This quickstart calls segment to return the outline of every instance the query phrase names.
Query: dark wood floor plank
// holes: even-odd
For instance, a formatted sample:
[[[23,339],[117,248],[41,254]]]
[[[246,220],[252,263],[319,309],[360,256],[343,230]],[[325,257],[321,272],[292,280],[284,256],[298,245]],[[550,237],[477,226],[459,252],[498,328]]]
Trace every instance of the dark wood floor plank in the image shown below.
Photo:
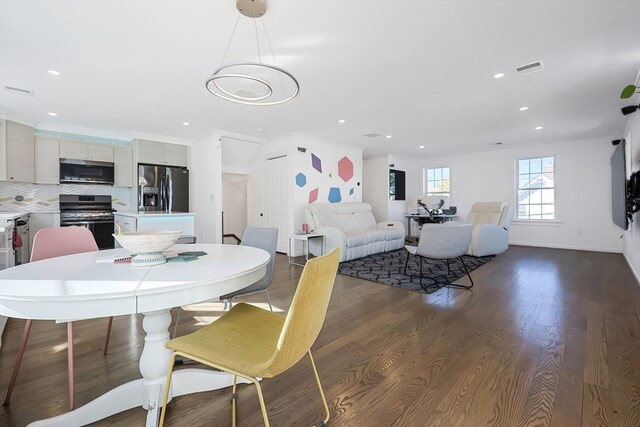
[[[476,285],[472,291],[444,289],[429,296],[346,276],[338,275],[324,327],[312,349],[332,412],[331,426],[514,426],[519,425],[554,426],[638,426],[640,378],[640,290],[622,255],[514,246],[472,273]],[[49,322],[36,322],[10,407],[0,407],[0,426],[19,426],[66,411],[66,327]],[[123,383],[139,377],[137,363],[144,343],[140,316],[116,317],[109,354],[101,356],[106,319],[76,322],[76,399],[81,405]],[[311,425],[322,417],[322,406],[306,357],[284,374],[262,382],[272,426]],[[229,389],[177,397],[169,406],[167,426],[231,426]],[[288,264],[286,257],[278,254],[270,297],[277,311],[287,311],[302,269]],[[11,318],[4,333],[0,359],[0,398],[5,393],[23,322]],[[212,303],[181,314],[179,334],[189,333],[223,314],[222,304]],[[262,425],[255,388],[242,384],[239,388],[238,425]],[[144,423],[145,411],[133,409],[94,424],[101,426],[138,426]],[[241,299],[265,307],[263,295],[253,295]]]
[[[610,395],[605,388],[603,388],[585,381],[584,386],[583,396],[582,427],[587,427],[596,426],[600,427],[615,426],[612,422],[612,413]]]

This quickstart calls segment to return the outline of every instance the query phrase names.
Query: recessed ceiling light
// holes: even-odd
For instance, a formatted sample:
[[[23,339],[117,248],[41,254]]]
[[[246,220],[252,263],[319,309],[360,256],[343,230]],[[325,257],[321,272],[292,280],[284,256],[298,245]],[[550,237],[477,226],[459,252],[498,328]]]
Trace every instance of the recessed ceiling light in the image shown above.
[[[534,130],[540,130],[544,128],[542,126],[538,126],[534,128],[536,129]]]
[[[392,137],[392,135],[386,135],[387,140],[388,139],[391,139]]]
[[[521,107],[518,109],[521,111],[525,111],[529,109],[529,107],[525,106]]]
[[[344,119],[340,119],[339,121],[338,119],[338,123],[342,124],[346,122],[345,121]]]
[[[182,125],[184,126],[188,126],[191,124],[188,122],[182,122]]]
[[[504,77],[505,74],[503,73],[498,73],[493,76],[496,80],[497,79]]]
[[[61,73],[55,70],[51,69],[47,71],[49,72],[48,73],[55,76],[60,76]]]
[[[53,117],[57,117],[58,115],[57,113],[53,112],[49,112],[48,115]]]
[[[422,149],[426,146],[423,145],[420,145],[419,148]]]

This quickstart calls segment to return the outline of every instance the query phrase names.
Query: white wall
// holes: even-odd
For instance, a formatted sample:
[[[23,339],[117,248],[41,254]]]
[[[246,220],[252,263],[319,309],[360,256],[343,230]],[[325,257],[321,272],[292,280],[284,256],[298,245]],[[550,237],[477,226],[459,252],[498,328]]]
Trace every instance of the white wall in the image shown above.
[[[613,149],[610,136],[582,140],[561,142],[478,153],[474,153],[430,159],[422,163],[422,167],[451,166],[451,204],[457,206],[461,221],[465,219],[473,203],[477,201],[506,201],[515,207],[515,160],[531,157],[556,156],[556,205],[558,221],[552,224],[539,222],[527,223],[515,221],[510,232],[510,244],[616,252],[622,252],[622,231],[613,224],[611,217],[611,181],[610,160]]]
[[[378,221],[388,220],[388,214],[389,194],[388,190],[389,180],[389,163],[388,156],[368,159],[363,160],[363,201],[371,205],[374,218]]]
[[[311,190],[318,188],[318,200],[314,203],[328,203],[328,195],[330,187],[339,187],[342,197],[342,202],[362,202],[362,150],[336,145],[330,142],[310,137],[300,134],[290,134],[284,137],[266,144],[252,165],[247,185],[248,199],[248,225],[257,226],[264,226],[264,218],[259,215],[265,211],[265,194],[264,179],[265,163],[268,158],[287,155],[287,174],[290,185],[289,198],[288,232],[292,233],[301,228],[301,224],[305,222],[304,215],[304,209],[309,203],[309,194]],[[345,182],[338,174],[338,161],[347,156],[353,163],[353,177]],[[322,160],[322,173],[315,170],[311,163],[311,154],[315,155]],[[305,174],[306,184],[302,187],[296,185],[296,176],[300,173]],[[305,152],[299,151],[298,147],[305,148]]]
[[[198,243],[222,243],[222,226],[221,222],[222,202],[222,168],[220,134],[213,134],[193,143],[191,149],[190,191],[191,209],[196,213],[195,220],[195,226]]]
[[[640,213],[634,214],[634,221],[630,226],[628,231],[624,233],[623,244],[623,253],[633,272],[640,285]],[[627,142],[627,160],[630,167],[629,173],[640,170],[640,112],[636,112],[629,117],[625,134],[625,138]]]

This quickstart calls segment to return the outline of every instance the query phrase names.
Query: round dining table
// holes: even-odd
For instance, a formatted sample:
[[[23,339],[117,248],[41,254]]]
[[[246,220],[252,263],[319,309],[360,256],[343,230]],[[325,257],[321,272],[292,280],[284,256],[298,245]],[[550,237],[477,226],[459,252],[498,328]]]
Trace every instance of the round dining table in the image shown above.
[[[146,427],[154,426],[158,424],[169,361],[171,353],[165,346],[170,336],[171,308],[217,299],[221,296],[251,285],[265,275],[269,254],[263,250],[246,246],[211,244],[174,245],[170,250],[178,252],[202,251],[207,253],[190,262],[178,261],[151,266],[135,266],[125,263],[104,262],[127,253],[123,248],[70,255],[28,263],[0,271],[0,315],[24,319],[70,321],[141,313],[143,317],[144,344],[139,363],[141,378],[116,387],[92,401],[72,411],[44,420],[35,421],[29,426],[74,426],[85,425],[138,406],[148,411]],[[182,369],[173,372],[170,397],[227,387],[232,384],[231,374],[202,369]]]

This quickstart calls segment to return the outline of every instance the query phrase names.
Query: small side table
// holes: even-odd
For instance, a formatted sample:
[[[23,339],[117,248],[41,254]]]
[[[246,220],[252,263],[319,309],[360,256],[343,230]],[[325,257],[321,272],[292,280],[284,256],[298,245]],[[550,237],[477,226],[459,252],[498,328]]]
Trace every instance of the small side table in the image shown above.
[[[289,263],[293,265],[304,266],[304,264],[297,263],[292,260],[292,253],[295,246],[295,241],[302,241],[303,245],[303,251],[305,259],[305,262],[309,260],[310,255],[309,250],[309,241],[312,239],[319,239],[320,241],[321,255],[323,255],[325,250],[324,245],[325,243],[323,234],[313,233],[307,234],[294,234],[290,236],[289,240],[289,244],[288,259]]]

